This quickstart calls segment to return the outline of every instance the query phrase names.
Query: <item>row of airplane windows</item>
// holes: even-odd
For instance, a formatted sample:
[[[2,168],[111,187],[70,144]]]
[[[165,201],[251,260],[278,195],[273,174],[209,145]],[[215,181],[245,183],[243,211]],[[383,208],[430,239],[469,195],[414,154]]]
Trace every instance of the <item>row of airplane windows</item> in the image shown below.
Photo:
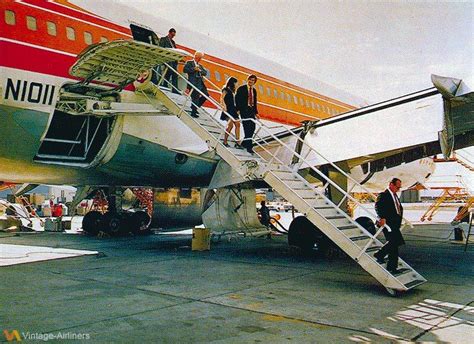
[[[14,11],[9,10],[5,10],[5,23],[8,25],[16,25],[17,21],[16,16]],[[37,19],[33,16],[26,15],[26,25],[29,30],[33,31],[37,31],[38,29]],[[57,24],[51,21],[46,21],[47,33],[52,36],[57,36]],[[72,27],[66,25],[66,36],[68,40],[75,41],[76,39],[76,30]],[[89,45],[93,43],[93,37],[90,32],[84,31],[83,36],[85,43]],[[108,40],[106,37],[102,36],[100,38],[100,42],[107,42]]]
[[[327,107],[314,102],[307,99],[303,99],[303,97],[298,98],[296,95],[291,96],[290,94],[282,91],[278,92],[278,89],[271,89],[270,87],[266,87],[266,95],[269,97],[279,98],[288,102],[294,102],[294,104],[298,105],[298,102],[302,106],[323,112],[328,114],[335,115],[340,113],[338,110]],[[219,71],[214,71],[214,79],[218,82],[222,81],[221,75]],[[265,88],[262,84],[258,84],[258,91],[261,95],[265,95]],[[224,81],[227,81],[229,79],[229,75],[224,74]],[[246,84],[246,80],[242,80],[241,83]]]
[[[309,108],[329,114],[336,115],[341,113],[335,109],[330,108],[301,97],[299,98],[295,95],[291,96],[291,95],[282,91],[278,92],[275,88],[272,93],[271,87],[266,87],[267,96],[281,99],[290,102],[293,100],[294,104],[298,105],[298,100],[300,105]],[[10,10],[5,10],[5,23],[8,25],[16,25],[17,21],[15,12]],[[35,17],[27,15],[26,18],[26,25],[29,30],[36,31],[38,30],[38,25]],[[52,36],[57,36],[57,26],[54,22],[46,21],[47,33]],[[66,25],[66,38],[74,42],[76,39],[76,32],[74,28]],[[93,43],[93,37],[90,32],[84,31],[83,36],[85,43],[89,45]],[[221,74],[217,71],[214,72],[214,77],[217,82],[222,81]],[[258,85],[258,90],[261,95],[265,94],[264,85]],[[100,36],[100,42],[107,42],[108,40],[105,36]],[[228,80],[229,76],[230,75],[224,74],[224,81]],[[246,84],[246,80],[242,80],[242,84]]]

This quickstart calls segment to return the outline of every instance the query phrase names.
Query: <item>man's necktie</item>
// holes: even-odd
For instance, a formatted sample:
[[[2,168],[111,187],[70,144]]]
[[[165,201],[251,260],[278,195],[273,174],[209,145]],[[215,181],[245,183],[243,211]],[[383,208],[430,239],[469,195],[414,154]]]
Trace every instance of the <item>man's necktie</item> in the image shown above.
[[[253,89],[251,88],[249,88],[248,103],[249,107],[253,107]]]
[[[394,194],[396,209],[397,209],[397,213],[400,215],[401,214],[401,210],[400,203],[398,196],[395,194]]]

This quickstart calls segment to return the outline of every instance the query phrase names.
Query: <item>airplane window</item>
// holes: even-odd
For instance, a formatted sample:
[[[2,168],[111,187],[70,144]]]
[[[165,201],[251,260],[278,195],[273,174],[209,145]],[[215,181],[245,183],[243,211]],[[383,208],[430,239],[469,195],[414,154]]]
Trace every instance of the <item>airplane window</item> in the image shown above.
[[[285,99],[285,95],[283,91],[281,91],[280,96],[280,97],[283,101]]]
[[[300,98],[300,105],[304,105],[304,101],[303,98]]]
[[[107,42],[108,40],[106,37],[102,36],[100,38],[100,42]]]
[[[264,89],[262,85],[257,86],[259,87],[259,91],[263,96],[264,90]]]
[[[66,35],[69,40],[76,40],[76,36],[75,29],[71,27],[66,27]]]
[[[278,98],[278,92],[275,88],[273,91],[275,99],[276,98]]]
[[[5,10],[5,20],[6,24],[11,25],[15,25],[16,23],[15,12],[14,12],[10,10]]]
[[[71,40],[75,40],[76,38],[75,34],[75,30],[71,27],[66,27],[66,34],[68,39]]]
[[[293,96],[294,103],[297,104],[298,104],[298,98],[295,96]]]
[[[271,90],[268,86],[267,88],[267,95],[270,96],[271,96]]]
[[[311,108],[314,109],[315,109],[315,105],[313,101],[311,101]]]
[[[215,71],[215,77],[216,81],[221,81],[221,76],[219,72],[217,71]]]
[[[306,107],[310,108],[310,105],[309,100],[306,100]]]
[[[57,28],[55,23],[48,21],[46,22],[47,26],[47,30],[48,34],[52,36],[56,36],[57,34]]]
[[[28,16],[26,17],[27,21],[27,28],[33,31],[36,31],[37,29],[37,25],[36,18],[31,16]]]
[[[291,102],[291,98],[290,94],[287,93],[286,96],[288,102]]]
[[[92,44],[93,40],[92,35],[90,32],[85,31],[84,34],[84,42],[89,45]]]

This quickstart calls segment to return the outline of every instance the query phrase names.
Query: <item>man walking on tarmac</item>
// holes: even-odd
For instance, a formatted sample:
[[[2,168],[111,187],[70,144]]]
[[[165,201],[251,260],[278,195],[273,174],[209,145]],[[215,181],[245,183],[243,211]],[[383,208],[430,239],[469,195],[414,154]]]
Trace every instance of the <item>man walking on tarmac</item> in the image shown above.
[[[393,178],[390,182],[388,188],[384,192],[380,193],[375,204],[375,209],[377,213],[378,217],[377,225],[380,227],[386,224],[390,227],[390,229],[386,228],[382,229],[387,240],[386,244],[378,251],[374,255],[374,256],[379,264],[385,263],[384,259],[388,254],[387,270],[393,273],[397,273],[398,259],[398,247],[406,243],[405,242],[400,230],[403,216],[403,208],[397,194],[402,185],[401,180],[397,178]]]

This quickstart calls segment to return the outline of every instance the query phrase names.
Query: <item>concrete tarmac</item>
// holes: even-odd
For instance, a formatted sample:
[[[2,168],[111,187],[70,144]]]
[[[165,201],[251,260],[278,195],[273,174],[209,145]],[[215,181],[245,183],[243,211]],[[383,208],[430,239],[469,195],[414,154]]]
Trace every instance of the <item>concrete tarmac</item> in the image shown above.
[[[214,243],[210,252],[192,252],[190,238],[170,237],[158,235],[102,239],[59,233],[38,233],[0,236],[0,243],[56,247],[99,251],[100,255],[56,260],[11,266],[1,268],[0,317],[1,330],[17,330],[22,335],[52,334],[68,338],[65,342],[76,342],[75,337],[89,343],[265,343],[435,342],[474,343],[474,250],[472,244],[465,253],[464,246],[451,244],[447,238],[450,234],[449,225],[430,225],[406,232],[407,245],[401,248],[401,256],[429,281],[425,284],[397,297],[389,296],[383,287],[351,260],[343,255],[327,258],[315,254],[304,256],[288,248],[285,236],[268,239],[242,238]],[[23,342],[36,342],[23,337]],[[7,341],[2,334],[0,341]]]

